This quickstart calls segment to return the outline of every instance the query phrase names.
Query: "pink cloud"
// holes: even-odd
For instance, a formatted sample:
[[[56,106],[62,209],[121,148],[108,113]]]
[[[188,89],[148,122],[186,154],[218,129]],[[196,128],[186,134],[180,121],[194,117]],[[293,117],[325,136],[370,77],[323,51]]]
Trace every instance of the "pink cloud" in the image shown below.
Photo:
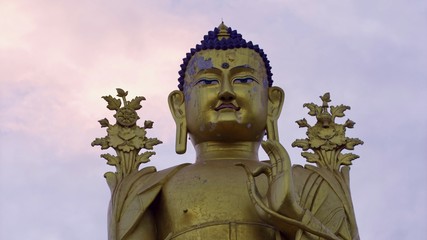
[[[4,131],[15,131],[33,135],[44,136],[50,144],[63,148],[80,145],[81,139],[88,139],[87,130],[98,127],[97,119],[110,115],[106,110],[101,96],[115,93],[115,87],[121,87],[130,91],[130,95],[144,95],[147,99],[147,105],[152,107],[143,108],[148,118],[159,119],[156,125],[171,124],[166,100],[168,93],[176,88],[178,67],[182,58],[189,47],[187,43],[199,39],[201,34],[193,32],[191,28],[182,28],[185,21],[177,16],[167,14],[159,6],[143,4],[142,8],[134,9],[114,3],[95,3],[76,4],[65,1],[55,1],[48,4],[37,4],[20,1],[2,7],[6,19],[8,32],[0,45],[0,73],[4,87],[0,90],[3,110],[0,114]],[[168,130],[159,131],[160,135],[169,139],[170,135]],[[165,21],[152,21],[159,18]]]

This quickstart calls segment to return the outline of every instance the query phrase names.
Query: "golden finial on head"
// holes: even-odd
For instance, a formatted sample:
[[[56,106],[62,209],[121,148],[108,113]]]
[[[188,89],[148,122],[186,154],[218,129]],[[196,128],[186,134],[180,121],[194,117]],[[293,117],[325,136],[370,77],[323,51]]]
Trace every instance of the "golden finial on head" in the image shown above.
[[[228,30],[228,27],[224,24],[223,20],[219,26],[218,25],[219,33],[217,34],[218,40],[227,39],[231,36],[230,35],[227,30]]]

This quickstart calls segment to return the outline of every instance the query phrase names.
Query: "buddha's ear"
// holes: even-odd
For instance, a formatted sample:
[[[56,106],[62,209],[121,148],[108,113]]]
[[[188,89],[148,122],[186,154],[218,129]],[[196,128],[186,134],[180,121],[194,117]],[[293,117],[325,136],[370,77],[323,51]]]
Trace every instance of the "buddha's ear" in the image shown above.
[[[169,94],[168,101],[170,110],[176,124],[176,153],[182,154],[186,152],[187,140],[187,128],[186,124],[185,105],[185,101],[183,91],[175,90]]]
[[[267,138],[274,141],[275,140],[279,141],[278,127],[277,122],[281,112],[284,101],[285,95],[284,91],[279,87],[273,86],[275,87],[269,87],[268,92],[268,105],[267,107],[268,111],[266,128],[267,130]]]

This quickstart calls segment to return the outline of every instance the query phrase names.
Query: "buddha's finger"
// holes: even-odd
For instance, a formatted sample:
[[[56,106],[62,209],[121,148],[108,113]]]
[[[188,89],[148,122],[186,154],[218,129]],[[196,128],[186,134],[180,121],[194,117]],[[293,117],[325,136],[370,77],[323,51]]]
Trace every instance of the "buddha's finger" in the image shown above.
[[[261,197],[258,189],[256,185],[255,179],[253,174],[248,168],[248,167],[241,163],[239,163],[235,165],[244,168],[245,171],[248,179],[247,183],[249,195],[251,199],[254,204],[260,204],[257,202],[261,201]]]
[[[262,146],[269,156],[271,161],[272,167],[272,171],[273,177],[284,171],[285,164],[287,164],[287,163],[283,161],[288,161],[290,160],[285,157],[288,157],[287,153],[283,146],[277,141],[268,140],[263,142],[262,141]]]

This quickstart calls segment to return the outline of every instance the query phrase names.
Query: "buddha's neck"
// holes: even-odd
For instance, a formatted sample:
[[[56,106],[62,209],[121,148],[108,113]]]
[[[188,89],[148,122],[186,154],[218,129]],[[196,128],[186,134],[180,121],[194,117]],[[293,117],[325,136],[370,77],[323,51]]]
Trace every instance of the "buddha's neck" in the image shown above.
[[[233,143],[215,142],[205,142],[197,144],[195,147],[196,153],[196,163],[200,163],[209,161],[222,160],[227,160],[250,161],[258,161],[258,151],[260,143],[258,142],[237,142]]]

